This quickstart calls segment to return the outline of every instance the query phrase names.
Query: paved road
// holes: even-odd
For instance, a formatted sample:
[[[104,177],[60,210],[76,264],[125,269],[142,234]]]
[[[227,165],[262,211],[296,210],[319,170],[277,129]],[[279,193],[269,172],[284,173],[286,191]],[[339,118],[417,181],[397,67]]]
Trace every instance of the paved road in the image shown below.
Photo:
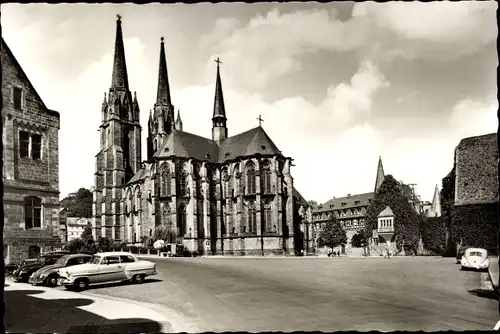
[[[189,328],[201,331],[284,331],[307,330],[333,331],[338,330],[379,330],[383,331],[404,330],[491,330],[498,320],[497,302],[490,293],[482,291],[481,273],[460,271],[452,259],[423,257],[382,259],[376,258],[268,258],[259,259],[237,258],[175,258],[151,259],[157,263],[158,271],[157,280],[140,285],[117,285],[95,288],[83,293],[110,295],[161,304],[173,309],[183,318]]]

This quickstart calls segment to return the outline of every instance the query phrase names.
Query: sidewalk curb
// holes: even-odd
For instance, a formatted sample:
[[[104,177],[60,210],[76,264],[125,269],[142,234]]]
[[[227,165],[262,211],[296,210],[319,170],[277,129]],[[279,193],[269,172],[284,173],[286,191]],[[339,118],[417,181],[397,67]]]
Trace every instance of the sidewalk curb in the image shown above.
[[[64,299],[78,299],[84,297],[90,298],[93,302],[90,307],[80,307],[80,309],[90,312],[102,317],[107,317],[97,312],[99,308],[116,307],[115,303],[121,303],[120,308],[129,309],[133,309],[133,313],[141,316],[145,319],[149,319],[155,321],[161,325],[161,333],[180,332],[193,331],[197,330],[188,322],[178,315],[176,311],[165,307],[150,303],[94,293],[90,291],[76,292],[63,290],[56,288],[50,288],[42,286],[33,286],[30,284],[16,282],[12,279],[7,278],[4,283],[9,286],[4,288],[5,291],[17,291],[24,290],[43,291],[40,297],[32,296],[35,298],[50,300],[56,299],[60,296]],[[74,327],[70,325],[65,332]],[[108,318],[112,322],[113,318]],[[46,293],[45,298],[42,296]]]

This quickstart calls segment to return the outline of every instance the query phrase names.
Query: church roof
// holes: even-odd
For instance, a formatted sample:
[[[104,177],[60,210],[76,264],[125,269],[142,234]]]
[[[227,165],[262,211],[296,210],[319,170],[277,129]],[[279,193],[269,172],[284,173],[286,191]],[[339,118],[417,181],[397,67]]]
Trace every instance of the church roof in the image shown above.
[[[368,206],[369,202],[374,196],[374,192],[369,192],[371,193],[366,193],[353,195],[339,198],[334,198],[319,206],[313,212],[325,212],[335,210],[354,208],[355,207]],[[343,207],[342,203],[345,203]]]
[[[173,156],[187,158],[192,158],[200,160],[208,160],[217,162],[218,156],[218,148],[217,143],[209,139],[186,132],[182,131],[173,130],[173,132],[169,135],[161,148],[156,152],[155,157],[160,158]],[[209,154],[209,159],[205,156]]]
[[[295,187],[293,187],[293,197],[294,197],[302,204],[308,205],[306,204],[308,204],[306,200],[305,199]]]
[[[390,207],[388,206],[386,206],[384,210],[377,216],[380,217],[390,217],[394,215],[394,214]]]
[[[245,156],[250,156],[255,154],[270,155],[282,155],[281,151],[280,151],[267,134],[262,127],[259,126],[234,136],[228,138],[222,141],[219,152],[219,161],[223,161]]]
[[[492,203],[498,202],[498,158],[497,133],[465,138],[461,140],[455,151],[456,180],[455,205],[468,205]]]

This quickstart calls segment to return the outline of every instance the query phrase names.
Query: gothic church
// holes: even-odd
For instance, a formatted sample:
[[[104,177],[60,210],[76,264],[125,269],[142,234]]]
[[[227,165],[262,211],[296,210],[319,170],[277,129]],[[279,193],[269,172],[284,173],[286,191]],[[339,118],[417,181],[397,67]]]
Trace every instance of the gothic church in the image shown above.
[[[153,239],[156,226],[171,225],[176,230],[178,239],[191,251],[203,254],[246,255],[294,254],[303,249],[304,240],[300,222],[299,207],[308,204],[294,188],[291,172],[292,158],[283,155],[261,126],[233,136],[229,136],[218,62],[212,123],[212,139],[184,132],[179,110],[175,119],[170,89],[163,38],[161,38],[157,98],[148,120],[147,161],[141,161],[141,139],[140,110],[135,91],[132,97],[129,86],[123,41],[121,20],[118,16],[112,81],[108,96],[104,96],[101,112],[102,116],[100,150],[96,157],[93,214],[93,237],[107,237],[119,242],[133,244]]]

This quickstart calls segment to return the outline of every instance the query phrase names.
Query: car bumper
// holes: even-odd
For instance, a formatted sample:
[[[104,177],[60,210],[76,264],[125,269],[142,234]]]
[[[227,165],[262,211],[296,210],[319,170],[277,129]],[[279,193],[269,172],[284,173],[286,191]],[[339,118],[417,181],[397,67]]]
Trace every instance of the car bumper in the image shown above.
[[[23,274],[15,273],[17,274],[12,275],[13,279],[17,281],[25,281],[26,279],[26,275],[21,275]]]
[[[58,286],[64,286],[73,285],[74,282],[71,280],[67,278],[60,278],[62,277],[58,278],[57,283]]]
[[[39,278],[30,277],[28,281],[28,283],[29,283],[33,285],[43,285],[44,283],[44,278],[39,277]]]
[[[488,270],[488,266],[477,265],[463,264],[462,263],[462,267],[469,269],[478,270]]]

